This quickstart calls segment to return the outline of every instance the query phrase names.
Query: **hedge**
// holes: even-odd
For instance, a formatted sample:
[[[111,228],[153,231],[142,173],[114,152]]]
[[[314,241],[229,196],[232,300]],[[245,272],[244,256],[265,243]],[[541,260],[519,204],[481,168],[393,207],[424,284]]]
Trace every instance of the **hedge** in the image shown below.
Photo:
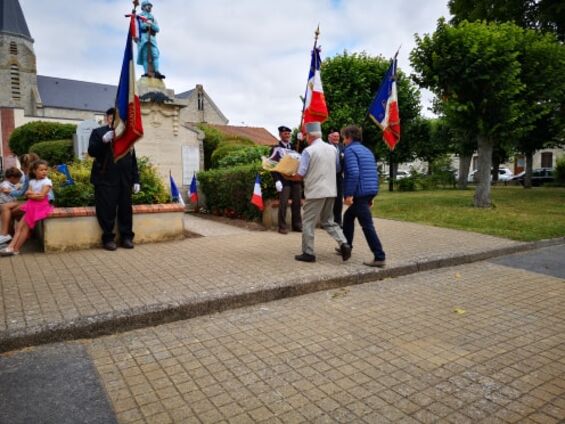
[[[62,174],[54,170],[49,172],[49,177],[53,182],[53,189],[55,196],[55,205],[63,207],[88,206],[94,206],[94,187],[90,182],[90,176],[92,165],[92,160],[84,160],[75,162],[68,164],[69,171],[75,183],[74,185],[65,185],[66,177]],[[133,204],[147,204],[170,203],[171,201],[169,193],[158,175],[156,168],[152,165],[146,157],[142,157],[138,159],[138,165],[140,173],[141,192],[132,195],[132,200]]]
[[[233,218],[256,219],[260,217],[261,213],[255,206],[250,203],[254,188],[255,179],[258,172],[261,176],[261,186],[263,199],[276,198],[276,192],[273,181],[269,172],[262,170],[259,163],[243,165],[227,168],[221,168],[201,172],[197,174],[201,192],[205,195],[206,201],[206,206],[212,214],[228,216]]]
[[[53,141],[46,141],[35,144],[30,148],[30,152],[35,153],[41,158],[47,161],[51,167],[59,164],[71,162],[74,157],[72,140],[55,140]]]
[[[256,162],[260,162],[262,156],[268,156],[270,151],[270,147],[257,145],[258,146],[253,146],[241,147],[238,149],[230,152],[225,156],[218,161],[218,167],[223,168],[246,164],[250,164]]]
[[[76,130],[76,125],[72,124],[63,124],[55,122],[35,121],[23,125],[15,129],[12,133],[9,140],[9,148],[18,156],[29,152],[30,148],[35,144],[40,142],[56,140],[71,139]]]

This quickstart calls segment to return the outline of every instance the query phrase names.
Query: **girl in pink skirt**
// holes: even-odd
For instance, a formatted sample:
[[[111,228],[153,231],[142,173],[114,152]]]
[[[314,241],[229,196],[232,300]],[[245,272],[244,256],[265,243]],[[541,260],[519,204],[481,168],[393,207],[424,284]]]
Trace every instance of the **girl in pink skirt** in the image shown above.
[[[30,177],[29,188],[26,194],[27,202],[19,208],[24,211],[24,215],[18,224],[13,238],[8,247],[0,251],[0,256],[10,256],[19,254],[20,249],[29,236],[31,230],[35,227],[36,223],[47,217],[53,209],[48,200],[48,194],[52,188],[52,181],[47,177],[48,173],[48,163],[43,160],[38,160],[33,162],[30,168]]]

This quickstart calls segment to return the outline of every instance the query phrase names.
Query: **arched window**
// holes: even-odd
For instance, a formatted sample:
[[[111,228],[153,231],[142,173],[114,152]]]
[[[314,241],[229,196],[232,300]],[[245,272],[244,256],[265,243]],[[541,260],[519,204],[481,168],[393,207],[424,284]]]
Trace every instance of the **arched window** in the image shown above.
[[[10,52],[10,54],[15,55],[19,54],[18,53],[18,47],[16,42],[12,41],[11,43],[10,41],[10,48],[9,46]]]
[[[20,100],[21,98],[20,74],[18,65],[16,64],[12,64],[10,70],[11,84],[12,98],[15,100]]]

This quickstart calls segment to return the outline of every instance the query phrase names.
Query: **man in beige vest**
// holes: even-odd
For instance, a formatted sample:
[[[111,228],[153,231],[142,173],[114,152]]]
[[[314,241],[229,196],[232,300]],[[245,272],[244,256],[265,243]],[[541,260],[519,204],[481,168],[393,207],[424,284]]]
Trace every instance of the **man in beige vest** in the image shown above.
[[[348,260],[351,256],[351,249],[339,225],[334,222],[333,211],[334,200],[337,194],[336,173],[340,166],[338,153],[334,147],[326,143],[322,139],[321,125],[317,122],[312,122],[305,125],[306,129],[306,140],[309,146],[302,152],[299,168],[296,176],[289,178],[297,181],[304,180],[304,193],[305,199],[303,217],[302,249],[303,253],[295,256],[296,261],[315,262],[316,258],[314,252],[314,236],[316,224],[319,218],[322,227],[339,245],[339,249],[344,261]]]

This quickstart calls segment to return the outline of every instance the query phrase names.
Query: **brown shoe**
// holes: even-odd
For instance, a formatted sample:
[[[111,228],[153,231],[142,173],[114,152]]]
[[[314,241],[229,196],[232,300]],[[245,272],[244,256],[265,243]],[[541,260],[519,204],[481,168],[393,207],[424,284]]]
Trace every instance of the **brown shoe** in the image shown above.
[[[278,231],[279,233],[284,235],[288,234],[288,230],[283,228],[279,228]]]
[[[362,263],[367,266],[372,267],[384,268],[386,265],[386,261],[384,260],[377,260],[375,259],[371,261],[366,261]]]

